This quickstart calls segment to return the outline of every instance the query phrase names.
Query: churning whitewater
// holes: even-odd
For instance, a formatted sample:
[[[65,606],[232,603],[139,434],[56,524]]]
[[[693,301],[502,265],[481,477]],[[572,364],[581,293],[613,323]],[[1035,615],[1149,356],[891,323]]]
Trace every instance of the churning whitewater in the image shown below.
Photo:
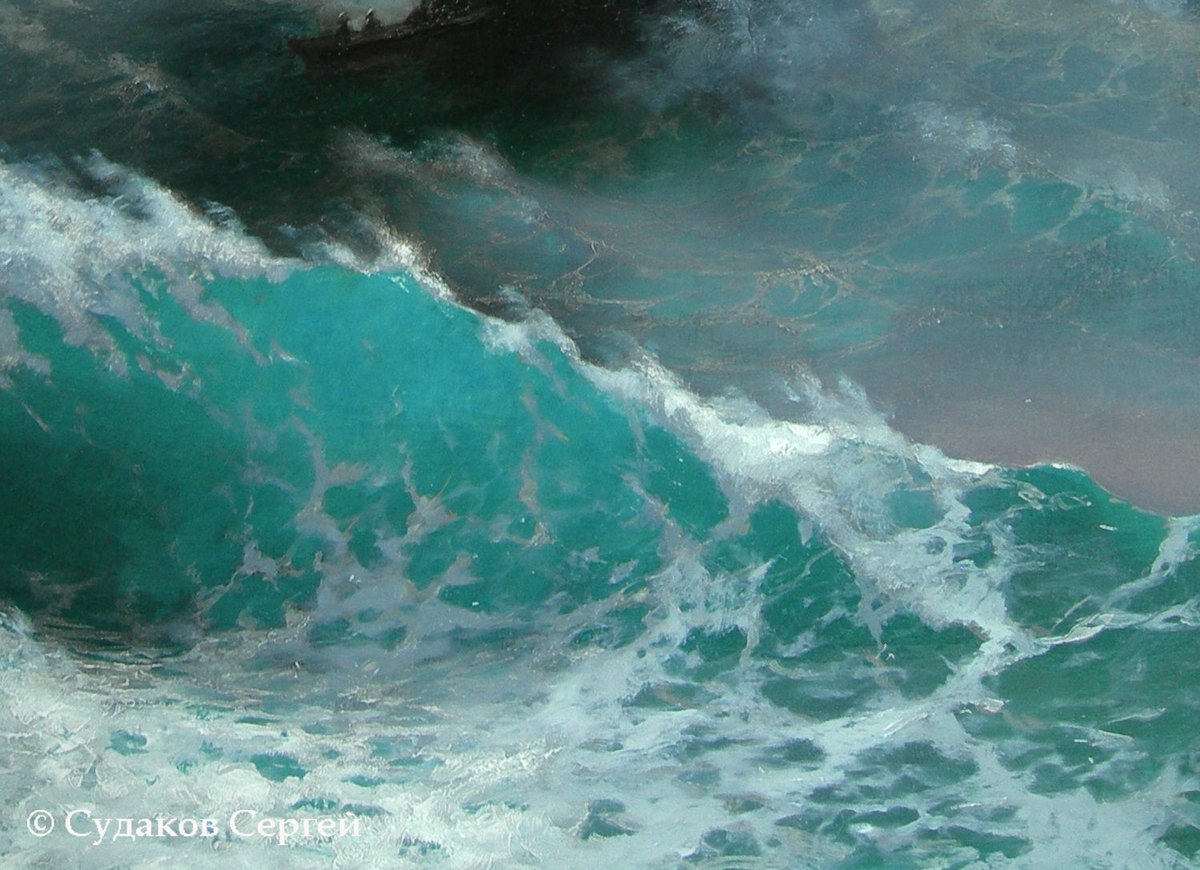
[[[309,69],[286,46],[333,28],[340,9],[305,1],[94,4],[0,0],[0,796],[0,853],[17,866],[579,867],[1188,866],[1200,856],[1200,441],[1200,313],[1195,136],[1200,126],[1200,17],[1185,3],[745,2],[583,3],[481,20],[423,48]],[[377,9],[398,22],[411,3]]]

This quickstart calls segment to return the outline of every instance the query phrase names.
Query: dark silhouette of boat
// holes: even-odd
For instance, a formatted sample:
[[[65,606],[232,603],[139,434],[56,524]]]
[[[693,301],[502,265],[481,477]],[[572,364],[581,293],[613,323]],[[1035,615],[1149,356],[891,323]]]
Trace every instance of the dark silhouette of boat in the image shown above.
[[[489,56],[510,61],[535,56],[545,61],[555,52],[581,44],[623,46],[635,41],[634,21],[638,15],[661,4],[662,0],[425,0],[401,22],[384,26],[370,12],[360,28],[353,29],[343,14],[336,31],[312,37],[289,39],[290,48],[312,69],[333,69],[371,66],[395,58],[440,54],[442,50],[457,51],[459,59],[470,56],[483,64]]]
[[[503,7],[496,5],[485,5],[449,13],[424,3],[400,23],[384,26],[369,12],[365,25],[359,30],[352,30],[345,16],[340,17],[337,31],[314,37],[289,39],[289,46],[310,67],[353,65],[370,62],[416,48],[431,40],[445,38],[459,32],[477,27],[503,14]]]

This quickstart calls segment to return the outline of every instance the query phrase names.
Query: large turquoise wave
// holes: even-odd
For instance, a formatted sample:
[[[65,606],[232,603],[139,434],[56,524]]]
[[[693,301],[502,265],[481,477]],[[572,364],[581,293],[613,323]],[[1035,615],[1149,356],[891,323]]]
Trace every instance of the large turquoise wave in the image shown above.
[[[107,226],[110,245],[56,273],[31,248],[17,262],[26,292],[8,301],[10,339],[0,411],[3,451],[4,728],[5,848],[37,861],[73,860],[70,839],[22,840],[27,812],[86,804],[107,816],[352,813],[370,822],[362,839],[301,842],[288,861],[462,866],[484,860],[585,866],[604,859],[641,865],[952,864],[1011,859],[1037,864],[1106,852],[1118,863],[1170,862],[1200,842],[1192,727],[1197,710],[1197,523],[1139,512],[1069,467],[1002,468],[955,461],[896,435],[860,396],[797,381],[812,412],[806,423],[778,421],[743,399],[700,399],[646,355],[617,370],[592,366],[544,314],[503,322],[460,308],[407,248],[369,264],[329,247],[321,264],[281,260],[125,171],[97,161],[88,170],[124,192],[105,200],[66,191],[27,167],[8,167],[11,188],[56,195],[56,212]],[[138,862],[181,844],[107,842],[90,854],[106,863]],[[196,845],[242,865],[260,860],[261,845],[228,839]],[[152,231],[166,224],[184,245],[156,251]],[[68,289],[88,301],[64,308]]]

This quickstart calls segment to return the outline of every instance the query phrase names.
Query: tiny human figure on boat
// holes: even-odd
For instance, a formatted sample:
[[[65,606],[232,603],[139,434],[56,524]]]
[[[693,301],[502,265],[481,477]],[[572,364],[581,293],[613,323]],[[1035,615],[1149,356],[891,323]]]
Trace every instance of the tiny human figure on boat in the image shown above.
[[[338,15],[336,33],[337,38],[342,39],[350,39],[351,33],[348,14],[344,11]]]
[[[377,33],[383,29],[383,25],[378,18],[374,9],[372,8],[366,12],[363,29],[363,34],[368,34]]]

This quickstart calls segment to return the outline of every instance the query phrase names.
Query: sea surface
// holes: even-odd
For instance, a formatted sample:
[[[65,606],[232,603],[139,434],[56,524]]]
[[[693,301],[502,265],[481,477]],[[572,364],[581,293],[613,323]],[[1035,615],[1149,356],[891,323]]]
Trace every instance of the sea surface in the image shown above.
[[[0,0],[0,864],[17,867],[1188,867],[1200,858],[1200,9],[1189,0],[656,0],[510,5],[511,15],[372,63],[307,70],[286,41],[327,31],[342,7],[298,0]],[[252,819],[358,820],[335,835],[242,836]],[[179,820],[216,820],[212,837]],[[388,24],[408,8],[379,5]]]

